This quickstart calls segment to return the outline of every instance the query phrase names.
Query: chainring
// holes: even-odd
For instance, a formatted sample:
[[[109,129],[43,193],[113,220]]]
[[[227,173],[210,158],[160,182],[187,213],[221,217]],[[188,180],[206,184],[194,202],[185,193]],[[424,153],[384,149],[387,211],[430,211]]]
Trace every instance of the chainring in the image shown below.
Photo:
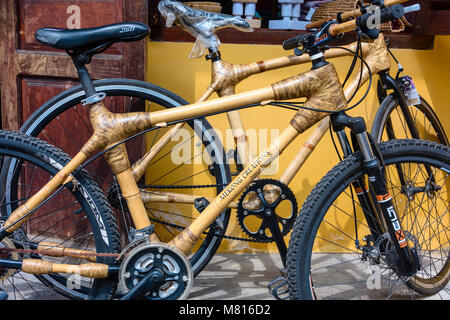
[[[143,298],[150,300],[165,300],[186,299],[192,287],[194,278],[191,265],[188,259],[180,252],[164,243],[142,243],[129,252],[121,264],[119,272],[119,286],[122,292],[126,293],[131,290],[147,275],[151,272],[156,270],[163,275],[163,280],[154,288],[147,293]]]
[[[258,242],[267,243],[275,241],[269,231],[269,225],[266,219],[267,215],[274,215],[279,223],[280,229],[282,236],[286,236],[292,229],[297,216],[298,208],[297,202],[294,194],[289,187],[280,181],[272,179],[260,179],[253,182],[244,192],[239,200],[237,212],[237,220],[242,230],[250,237]]]

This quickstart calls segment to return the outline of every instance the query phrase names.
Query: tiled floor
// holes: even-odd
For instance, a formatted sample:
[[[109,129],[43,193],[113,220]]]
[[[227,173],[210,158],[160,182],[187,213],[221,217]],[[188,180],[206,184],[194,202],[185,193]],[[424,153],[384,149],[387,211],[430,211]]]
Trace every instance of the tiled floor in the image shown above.
[[[271,254],[263,253],[248,253],[244,254],[219,254],[215,256],[209,264],[195,279],[193,288],[188,299],[197,300],[266,300],[273,299],[267,288],[267,285],[269,281],[279,276],[279,270],[281,263],[279,256],[275,253]],[[23,282],[16,280],[15,285],[27,299],[32,299],[37,297],[55,300],[59,300],[64,298],[41,286],[37,289],[31,290],[28,285]],[[445,300],[450,300],[450,285],[446,285],[448,286],[437,295],[428,298],[426,299]],[[32,277],[28,275],[35,283],[38,281]]]

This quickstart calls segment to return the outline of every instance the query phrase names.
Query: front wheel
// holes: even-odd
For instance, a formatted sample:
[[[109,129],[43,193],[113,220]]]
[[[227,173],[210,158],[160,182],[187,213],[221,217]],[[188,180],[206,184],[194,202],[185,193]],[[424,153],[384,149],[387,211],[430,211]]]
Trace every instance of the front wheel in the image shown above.
[[[450,278],[449,250],[449,198],[450,148],[429,141],[413,140],[393,140],[379,145],[385,162],[385,175],[388,189],[410,248],[415,248],[420,262],[420,270],[410,277],[403,276],[395,267],[397,256],[387,232],[378,233],[370,227],[371,223],[365,218],[371,213],[363,211],[364,205],[359,202],[356,193],[352,188],[352,181],[365,181],[368,186],[368,178],[362,164],[362,156],[358,153],[347,158],[331,170],[316,186],[303,205],[294,227],[289,245],[287,262],[289,289],[291,299],[395,299],[416,298],[422,294],[429,295],[435,294],[436,298],[447,299],[445,288]],[[430,180],[429,167],[433,176]],[[404,176],[399,180],[399,172]]]

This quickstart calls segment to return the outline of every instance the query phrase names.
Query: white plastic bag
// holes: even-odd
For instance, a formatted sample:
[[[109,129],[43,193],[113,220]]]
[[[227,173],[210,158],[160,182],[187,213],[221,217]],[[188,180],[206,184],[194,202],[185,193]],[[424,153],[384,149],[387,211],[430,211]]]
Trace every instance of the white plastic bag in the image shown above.
[[[241,18],[219,13],[214,13],[195,9],[188,7],[177,1],[169,0],[161,0],[158,5],[159,11],[166,20],[166,26],[171,27],[175,23],[195,37],[196,41],[188,58],[198,58],[203,56],[208,49],[213,50],[217,50],[221,43],[215,32],[219,29],[227,27],[231,27],[242,31],[249,32],[254,31],[247,21]]]

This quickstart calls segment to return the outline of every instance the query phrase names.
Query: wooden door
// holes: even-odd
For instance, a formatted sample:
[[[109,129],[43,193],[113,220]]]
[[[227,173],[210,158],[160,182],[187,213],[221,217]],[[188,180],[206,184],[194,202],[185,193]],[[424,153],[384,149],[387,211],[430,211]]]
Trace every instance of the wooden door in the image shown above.
[[[148,22],[147,0],[0,0],[0,47],[1,125],[2,129],[17,130],[30,115],[44,103],[62,91],[79,84],[75,67],[66,52],[48,47],[36,41],[34,35],[39,28],[46,27],[67,28],[71,29],[92,27],[126,21]],[[103,53],[94,56],[93,61],[87,66],[93,79],[114,78],[128,78],[144,80],[145,70],[145,39],[137,42],[125,43],[116,43]],[[88,139],[89,133],[80,121],[84,119],[84,123],[89,123],[88,108],[80,108],[80,118],[74,119],[64,114],[59,120],[59,125],[46,128],[48,135],[41,134],[39,137],[61,148],[72,156],[80,150],[70,139],[71,135]],[[89,168],[90,173],[98,177],[111,176],[103,159],[99,158]],[[117,102],[112,104],[111,111],[120,112],[126,108],[124,101],[117,98]],[[36,223],[32,228],[36,231],[46,230],[47,225]],[[110,185],[100,182],[101,186],[106,188]],[[26,171],[23,179],[29,180]],[[70,228],[64,231],[69,233],[74,231]]]
[[[147,23],[147,0],[95,0],[89,1],[77,0],[0,0],[0,51],[1,119],[2,129],[17,130],[30,114],[51,97],[77,83],[76,70],[69,56],[63,51],[57,50],[41,44],[35,40],[34,35],[38,28],[45,27],[70,28],[71,29],[92,27],[125,21],[136,21]],[[145,66],[145,41],[129,43],[119,43],[114,45],[103,54],[96,55],[88,68],[94,79],[123,77],[137,79],[143,79]]]

